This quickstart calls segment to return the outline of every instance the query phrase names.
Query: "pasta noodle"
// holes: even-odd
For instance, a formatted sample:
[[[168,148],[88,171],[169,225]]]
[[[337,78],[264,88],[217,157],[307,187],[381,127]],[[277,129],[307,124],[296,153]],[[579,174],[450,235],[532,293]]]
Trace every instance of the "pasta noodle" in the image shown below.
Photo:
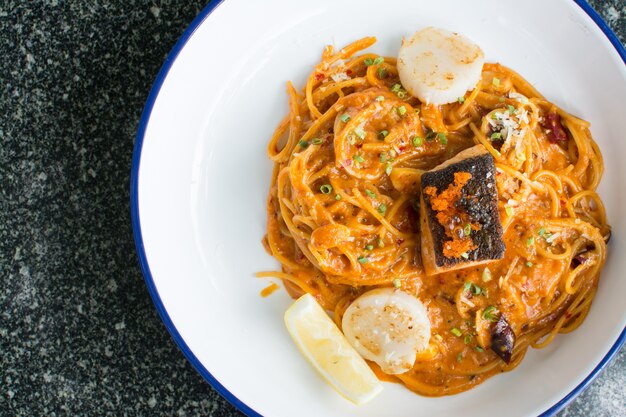
[[[366,37],[338,51],[327,46],[301,94],[288,82],[289,112],[276,129],[268,145],[268,156],[275,163],[267,205],[268,221],[265,248],[282,264],[282,270],[257,274],[280,278],[293,298],[310,292],[341,326],[341,314],[356,297],[375,287],[396,286],[417,296],[427,306],[432,328],[431,344],[409,372],[395,376],[384,375],[375,363],[370,366],[383,378],[400,382],[417,393],[432,397],[465,391],[499,372],[511,370],[519,364],[529,347],[546,347],[557,334],[573,331],[588,313],[606,255],[606,243],[611,233],[602,202],[595,190],[603,173],[603,158],[589,131],[589,124],[553,105],[520,75],[499,64],[485,64],[479,84],[456,103],[438,106],[422,103],[401,87],[395,58],[361,52],[376,41]],[[496,160],[498,203],[506,248],[503,260],[426,277],[420,257],[418,194],[420,174],[475,144],[483,144]],[[505,315],[517,337],[511,361],[508,365],[481,341],[489,338],[490,310]],[[462,294],[469,281],[480,293],[469,300]],[[513,120],[503,128],[493,120]],[[567,137],[559,137],[559,125]]]

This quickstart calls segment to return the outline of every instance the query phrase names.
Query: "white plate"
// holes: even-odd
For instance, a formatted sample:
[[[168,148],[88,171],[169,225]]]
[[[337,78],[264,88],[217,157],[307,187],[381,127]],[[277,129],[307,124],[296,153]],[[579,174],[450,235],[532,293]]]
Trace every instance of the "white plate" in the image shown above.
[[[250,1],[230,0],[209,5],[196,19],[169,56],[148,99],[137,138],[132,171],[132,215],[137,246],[146,281],[159,313],[179,346],[200,373],[228,399],[249,415],[282,416],[469,416],[553,414],[582,390],[625,340],[626,313],[625,244],[626,229],[626,163],[624,100],[626,96],[626,68],[620,54],[626,53],[588,5],[568,0],[497,1],[319,0],[308,2],[281,0]],[[283,290],[264,300],[258,293],[268,282],[252,277],[255,271],[277,268],[277,262],[266,254],[261,244],[266,222],[265,202],[272,166],[264,151],[273,129],[287,112],[286,80],[301,86],[327,43],[342,46],[367,34],[379,37],[372,51],[395,56],[401,37],[429,24],[461,32],[482,45],[488,61],[498,61],[518,71],[552,101],[592,122],[592,132],[605,155],[606,171],[600,188],[613,229],[608,258],[591,312],[582,326],[572,334],[562,335],[545,350],[531,350],[517,370],[493,378],[465,394],[433,399],[417,396],[398,384],[385,384],[385,391],[368,405],[358,408],[338,396],[316,373],[294,346],[283,325],[283,313],[291,301]]]

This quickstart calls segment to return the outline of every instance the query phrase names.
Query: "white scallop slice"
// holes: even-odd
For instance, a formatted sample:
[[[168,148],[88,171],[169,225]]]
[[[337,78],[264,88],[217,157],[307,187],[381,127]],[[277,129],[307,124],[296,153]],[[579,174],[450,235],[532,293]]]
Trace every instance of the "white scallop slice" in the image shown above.
[[[468,91],[473,89],[480,79],[484,60],[484,54],[481,48],[465,36],[442,29],[432,27],[428,27],[417,32],[411,37],[402,41],[402,45],[399,52],[397,65],[401,82],[405,89],[423,102],[439,105],[454,102]]]
[[[430,338],[430,323],[426,309],[419,299],[402,291],[386,288],[379,288],[365,293],[355,300],[345,311],[342,321],[343,332],[349,342],[364,358],[377,363],[386,374],[402,374],[411,369],[415,361],[417,353],[427,348]]]

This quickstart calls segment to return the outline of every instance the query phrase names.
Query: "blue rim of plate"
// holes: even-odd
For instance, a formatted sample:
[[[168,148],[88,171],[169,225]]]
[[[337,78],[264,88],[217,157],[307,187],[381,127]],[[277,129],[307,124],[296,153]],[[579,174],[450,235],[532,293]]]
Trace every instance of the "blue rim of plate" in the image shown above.
[[[216,0],[209,3],[192,22],[171,50],[160,70],[152,87],[141,116],[134,148],[131,168],[130,191],[130,203],[132,227],[140,265],[150,295],[161,318],[171,336],[184,355],[200,375],[229,402],[248,416],[262,416],[240,400],[223,386],[202,364],[187,345],[170,318],[159,295],[152,277],[144,248],[139,215],[138,198],[138,178],[143,141],[152,110],[161,88],[172,66],[180,53],[196,30],[204,21],[224,0]],[[626,327],[606,355],[584,380],[562,399],[539,416],[546,417],[555,415],[584,391],[606,366],[626,342]],[[609,40],[626,65],[626,49],[608,25],[596,11],[584,0],[573,0],[596,24]]]

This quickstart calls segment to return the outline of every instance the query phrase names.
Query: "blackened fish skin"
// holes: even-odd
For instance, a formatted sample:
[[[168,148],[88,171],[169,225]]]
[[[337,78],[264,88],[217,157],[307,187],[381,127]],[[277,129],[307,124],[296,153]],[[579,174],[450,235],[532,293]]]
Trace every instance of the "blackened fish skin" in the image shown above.
[[[430,198],[424,194],[426,213],[429,218],[434,245],[435,262],[438,267],[450,266],[461,262],[466,263],[487,260],[503,259],[505,247],[502,237],[502,228],[497,203],[497,189],[495,181],[495,162],[490,153],[485,153],[459,161],[444,168],[427,172],[422,175],[422,189],[431,186],[436,188],[440,192],[454,182],[454,172],[469,172],[473,177],[463,186],[461,198],[454,204],[456,208],[468,214],[473,221],[481,224],[481,229],[472,234],[472,239],[477,248],[469,252],[467,259],[459,258],[448,258],[443,255],[443,245],[446,239],[444,227],[436,219],[436,213],[431,209]]]

